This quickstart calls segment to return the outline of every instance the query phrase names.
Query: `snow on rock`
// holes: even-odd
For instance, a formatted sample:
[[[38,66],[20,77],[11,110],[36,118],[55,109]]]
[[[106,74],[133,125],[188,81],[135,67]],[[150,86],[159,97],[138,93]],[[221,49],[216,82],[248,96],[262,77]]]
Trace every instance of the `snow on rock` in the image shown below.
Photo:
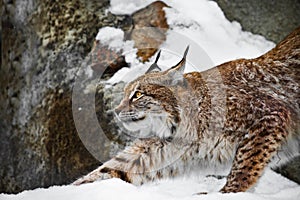
[[[110,46],[112,48],[121,49],[123,45],[124,33],[121,29],[119,29],[112,27],[105,27],[100,29],[96,37],[96,40],[100,40],[102,44]]]
[[[115,14],[131,14],[140,9],[141,9],[155,1],[157,0],[129,0],[125,1],[119,0],[112,0],[110,1],[111,7],[110,5],[109,11]]]
[[[135,51],[133,48],[133,44],[134,45],[133,41],[124,41],[124,32],[120,29],[112,27],[104,27],[100,29],[96,37],[96,40],[100,40],[103,45],[107,45],[110,48],[117,51],[123,50],[123,52],[130,51],[136,52]]]
[[[247,32],[242,31],[240,24],[236,22],[231,22],[226,19],[222,11],[215,2],[206,0],[188,0],[184,1],[176,0],[163,0],[168,5],[172,7],[164,8],[170,29],[167,33],[167,40],[161,45],[162,53],[159,64],[164,69],[168,68],[176,64],[187,45],[191,46],[187,59],[190,65],[195,67],[188,66],[185,72],[194,71],[202,71],[222,63],[239,58],[252,58],[260,56],[275,46],[275,44],[265,39],[264,37]],[[127,62],[128,60],[132,68],[121,70],[108,82],[112,84],[121,80],[127,82],[132,80],[146,71],[148,66],[153,62],[154,58],[149,62],[145,63],[141,63],[136,58],[134,48],[131,52],[129,46],[124,54]],[[155,0],[111,0],[110,11],[116,14],[131,14],[141,8],[153,2]],[[113,36],[116,33],[110,32]]]
[[[225,17],[222,11],[215,2],[203,0],[198,1],[192,0],[188,0],[191,2],[185,1],[170,1],[169,4],[172,8],[167,8],[165,9],[170,27],[175,31],[183,34],[195,40],[208,54],[216,64],[220,64],[224,62],[239,58],[251,58],[256,57],[264,53],[274,47],[273,43],[268,41],[263,37],[247,32],[242,31],[240,24],[236,22],[229,22]]]

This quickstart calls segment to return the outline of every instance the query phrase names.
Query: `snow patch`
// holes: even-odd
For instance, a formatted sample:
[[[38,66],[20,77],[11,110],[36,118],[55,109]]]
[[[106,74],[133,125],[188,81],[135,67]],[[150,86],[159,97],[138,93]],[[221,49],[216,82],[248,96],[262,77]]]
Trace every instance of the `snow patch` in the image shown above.
[[[0,194],[0,200],[33,200],[37,199],[50,200],[63,200],[67,199],[78,200],[111,200],[116,199],[145,200],[161,199],[168,200],[178,200],[182,199],[187,200],[201,199],[206,200],[226,199],[231,200],[271,200],[275,199],[294,200],[298,199],[300,195],[300,186],[286,179],[269,169],[267,169],[261,180],[257,185],[252,192],[222,194],[217,192],[225,183],[225,178],[219,180],[215,178],[211,177],[196,176],[190,177],[183,177],[174,179],[157,181],[153,183],[149,183],[139,187],[125,182],[119,179],[111,179],[78,186],[54,186],[47,189],[37,189],[29,191],[25,191],[16,195]],[[210,192],[206,195],[194,195],[200,192]]]
[[[102,44],[107,46],[112,49],[118,52],[118,51],[122,50],[126,52],[127,51],[134,51],[133,46],[133,41],[124,41],[124,32],[120,29],[112,27],[105,27],[100,29],[95,39],[101,41]]]
[[[127,14],[129,15],[140,9],[144,8],[146,6],[155,1],[156,0],[128,0],[124,1],[120,0],[111,0],[110,3],[110,8],[108,9],[111,13],[116,14],[121,14],[119,15]]]

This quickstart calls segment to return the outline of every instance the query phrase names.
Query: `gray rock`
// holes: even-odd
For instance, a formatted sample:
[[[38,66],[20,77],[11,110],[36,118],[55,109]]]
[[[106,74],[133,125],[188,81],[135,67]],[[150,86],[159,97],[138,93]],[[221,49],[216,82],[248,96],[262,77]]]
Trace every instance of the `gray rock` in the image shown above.
[[[288,162],[281,166],[274,169],[274,171],[275,171],[281,174],[291,180],[299,184],[300,184],[300,156],[296,156],[298,157],[294,158]]]
[[[29,1],[15,0],[17,1],[5,1],[1,8],[3,12],[1,36],[6,39],[1,41],[3,46],[1,71],[0,110],[0,192],[15,193],[27,189],[32,189],[38,187],[46,187],[52,185],[69,183],[81,175],[93,169],[100,164],[86,149],[79,138],[74,123],[72,109],[72,89],[76,76],[77,71],[81,68],[84,61],[89,59],[89,53],[99,28],[106,25],[117,26],[117,21],[112,21],[108,24],[98,20],[99,16],[105,16],[104,12],[109,4],[109,0],[101,1],[75,1],[67,2]]]
[[[213,0],[218,3],[225,15],[230,21],[235,21],[239,22],[244,30],[249,31],[255,34],[259,34],[276,43],[280,42],[285,37],[296,28],[300,26],[300,1],[296,0],[278,0],[274,1],[260,0],[243,1],[237,0]]]

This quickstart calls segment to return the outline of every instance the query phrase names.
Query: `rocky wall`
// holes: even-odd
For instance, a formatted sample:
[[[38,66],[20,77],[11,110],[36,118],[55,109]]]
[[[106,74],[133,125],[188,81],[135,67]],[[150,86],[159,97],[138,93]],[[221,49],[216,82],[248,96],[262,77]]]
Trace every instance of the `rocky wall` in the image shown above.
[[[286,36],[295,29],[300,26],[300,1],[296,0],[273,0],[269,1],[255,0],[248,1],[234,0],[213,0],[216,1],[224,13],[226,17],[231,21],[236,21],[240,23],[243,29],[243,30],[247,31],[264,36],[266,38],[276,43],[279,43]]]
[[[120,68],[128,66],[124,59],[117,59],[121,55],[94,41],[100,27],[110,26],[122,29],[128,33],[128,39],[132,39],[138,43],[138,39],[146,39],[142,36],[135,40],[130,34],[136,30],[135,24],[139,24],[145,12],[149,18],[143,22],[149,25],[149,21],[158,17],[163,18],[154,26],[159,26],[160,21],[166,24],[162,8],[166,5],[160,2],[156,2],[141,11],[138,18],[126,15],[114,15],[106,11],[109,5],[109,0],[94,0],[90,1],[76,0],[72,1],[10,0],[4,0],[2,5],[1,32],[2,43],[0,76],[1,80],[0,103],[0,192],[15,193],[28,189],[53,185],[70,183],[80,176],[87,173],[101,164],[84,146],[77,133],[73,116],[78,110],[72,111],[72,91],[77,75],[81,69],[90,68],[94,70],[94,77],[104,72],[108,78]],[[106,94],[100,84],[96,93],[96,112],[104,131],[111,133],[118,132],[111,121],[112,115],[103,112],[112,94],[107,90]],[[94,151],[102,157],[108,157],[120,147],[124,147],[128,138],[119,135],[109,134],[110,141],[104,144],[96,140]],[[86,127],[86,133],[92,137],[97,131],[94,126]],[[153,51],[140,58],[146,60],[157,51]],[[88,119],[83,117],[79,124],[85,124]],[[102,59],[102,55],[109,55],[106,59]],[[157,46],[163,41],[157,42]]]

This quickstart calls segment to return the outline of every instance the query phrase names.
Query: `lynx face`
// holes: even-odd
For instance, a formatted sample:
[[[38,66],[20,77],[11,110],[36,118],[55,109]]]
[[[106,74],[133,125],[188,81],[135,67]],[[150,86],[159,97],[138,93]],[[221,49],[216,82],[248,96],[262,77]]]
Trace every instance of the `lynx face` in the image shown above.
[[[179,117],[179,113],[177,107],[177,101],[173,94],[171,90],[163,86],[157,84],[147,83],[147,81],[139,79],[129,84],[125,89],[125,94],[123,99],[119,106],[115,110],[118,120],[122,123],[123,127],[130,131],[131,136],[133,134],[137,137],[149,137],[155,135],[164,138],[170,137],[176,129]],[[169,106],[171,102],[172,106]]]
[[[184,58],[176,65],[170,69],[162,72],[152,72],[148,71],[147,73],[128,84],[125,88],[125,94],[123,99],[120,104],[115,110],[117,118],[121,123],[123,127],[129,131],[131,135],[133,134],[137,137],[149,137],[157,136],[163,138],[173,137],[174,134],[180,122],[180,115],[177,96],[174,91],[177,83],[183,79],[183,74],[185,62],[185,55]],[[156,64],[159,54],[154,64],[149,69],[159,68]],[[188,47],[186,51],[187,53]]]

